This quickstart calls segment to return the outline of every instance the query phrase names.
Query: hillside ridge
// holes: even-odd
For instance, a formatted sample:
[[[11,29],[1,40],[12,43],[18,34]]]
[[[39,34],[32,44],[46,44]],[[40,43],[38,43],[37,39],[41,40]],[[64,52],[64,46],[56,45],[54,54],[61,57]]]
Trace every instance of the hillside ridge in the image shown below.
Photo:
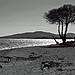
[[[58,34],[51,33],[49,32],[37,31],[35,32],[29,32],[17,34],[10,35],[2,37],[0,37],[1,38],[15,38],[19,39],[17,38],[22,39],[20,38],[29,39],[52,39],[53,37],[53,36],[58,39],[60,38]],[[71,39],[75,37],[75,34],[73,33],[68,33],[67,36],[67,38],[71,38]]]

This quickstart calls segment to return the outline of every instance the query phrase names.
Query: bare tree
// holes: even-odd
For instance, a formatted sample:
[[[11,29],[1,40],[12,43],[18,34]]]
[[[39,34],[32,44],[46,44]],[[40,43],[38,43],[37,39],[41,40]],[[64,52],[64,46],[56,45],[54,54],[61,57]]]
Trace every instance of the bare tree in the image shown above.
[[[69,24],[71,23],[75,23],[75,5],[67,4],[60,7],[61,8],[53,9],[49,11],[44,14],[44,17],[47,21],[48,22],[51,24],[55,24],[58,25],[58,31],[59,35],[63,42],[64,45],[66,42],[66,36]]]

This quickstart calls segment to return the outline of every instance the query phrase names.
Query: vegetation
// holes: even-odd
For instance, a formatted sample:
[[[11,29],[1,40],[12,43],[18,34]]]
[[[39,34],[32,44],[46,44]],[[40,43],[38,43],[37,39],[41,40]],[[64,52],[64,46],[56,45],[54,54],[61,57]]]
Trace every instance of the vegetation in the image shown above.
[[[75,23],[75,5],[67,4],[65,5],[64,5],[59,8],[50,10],[50,11],[45,13],[44,16],[44,17],[47,21],[48,22],[51,24],[55,24],[58,25],[58,31],[59,35],[62,40],[63,44],[67,43],[66,42],[66,36],[68,28],[68,27],[70,24],[71,23]]]

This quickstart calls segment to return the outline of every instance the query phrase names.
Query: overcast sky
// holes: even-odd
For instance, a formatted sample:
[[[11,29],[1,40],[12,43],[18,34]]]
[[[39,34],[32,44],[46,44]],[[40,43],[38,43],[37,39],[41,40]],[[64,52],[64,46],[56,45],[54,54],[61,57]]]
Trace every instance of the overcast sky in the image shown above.
[[[75,5],[75,0],[0,0],[0,36],[4,36],[10,34],[22,33],[25,32],[36,31],[40,30],[38,31],[45,31],[55,33],[57,33],[57,26],[55,25],[50,25],[47,23],[46,22],[44,18],[43,17],[44,13],[54,8],[57,8],[63,5],[64,4],[69,4],[67,3]],[[69,31],[67,32],[71,32],[75,33],[75,26],[73,25],[69,27]]]

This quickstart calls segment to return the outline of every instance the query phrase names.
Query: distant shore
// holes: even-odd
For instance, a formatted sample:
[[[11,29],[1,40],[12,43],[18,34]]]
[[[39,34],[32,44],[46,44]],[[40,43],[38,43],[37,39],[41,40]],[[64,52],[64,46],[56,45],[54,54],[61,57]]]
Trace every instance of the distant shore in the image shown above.
[[[48,32],[38,31],[34,32],[29,32],[17,34],[10,35],[1,37],[0,38],[11,39],[53,39],[53,37],[56,39],[60,39],[60,36],[57,34],[52,33]],[[68,33],[67,35],[66,33],[66,38],[69,39],[74,39],[75,38],[75,34],[73,33]]]

